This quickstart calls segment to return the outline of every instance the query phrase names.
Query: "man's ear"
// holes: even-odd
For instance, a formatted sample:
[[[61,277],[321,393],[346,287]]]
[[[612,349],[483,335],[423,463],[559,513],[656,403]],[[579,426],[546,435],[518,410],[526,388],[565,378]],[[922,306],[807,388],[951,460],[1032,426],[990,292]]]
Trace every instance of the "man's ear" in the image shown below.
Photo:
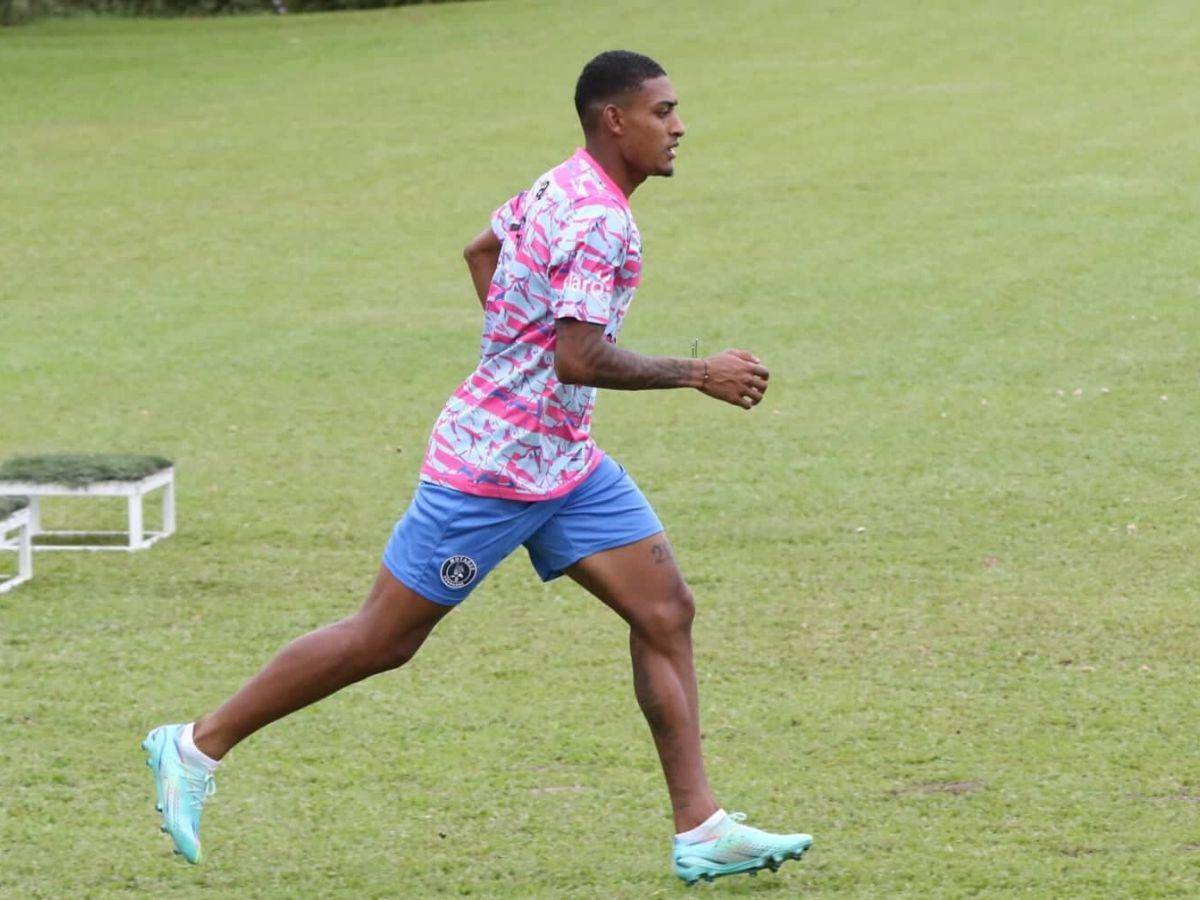
[[[624,131],[624,125],[623,110],[615,104],[610,103],[604,106],[601,112],[601,122],[605,129],[616,135],[623,135]]]

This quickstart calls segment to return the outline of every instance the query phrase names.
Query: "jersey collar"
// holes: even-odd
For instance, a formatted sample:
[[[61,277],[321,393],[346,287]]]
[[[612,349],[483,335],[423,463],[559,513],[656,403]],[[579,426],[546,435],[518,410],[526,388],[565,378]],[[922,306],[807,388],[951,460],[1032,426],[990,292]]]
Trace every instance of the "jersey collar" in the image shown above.
[[[624,193],[603,168],[584,148],[578,148],[575,157],[589,167],[603,183],[611,194],[618,200],[624,208],[629,209],[628,200]]]

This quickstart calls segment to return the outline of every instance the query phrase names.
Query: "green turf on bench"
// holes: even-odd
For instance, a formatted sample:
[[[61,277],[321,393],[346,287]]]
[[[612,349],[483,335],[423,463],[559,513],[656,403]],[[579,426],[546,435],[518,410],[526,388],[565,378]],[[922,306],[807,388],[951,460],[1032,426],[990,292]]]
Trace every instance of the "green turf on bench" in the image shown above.
[[[12,457],[0,466],[0,480],[21,481],[42,484],[61,484],[71,486],[82,486],[98,482],[139,480],[172,465],[171,461],[162,457],[130,454],[48,454]]]

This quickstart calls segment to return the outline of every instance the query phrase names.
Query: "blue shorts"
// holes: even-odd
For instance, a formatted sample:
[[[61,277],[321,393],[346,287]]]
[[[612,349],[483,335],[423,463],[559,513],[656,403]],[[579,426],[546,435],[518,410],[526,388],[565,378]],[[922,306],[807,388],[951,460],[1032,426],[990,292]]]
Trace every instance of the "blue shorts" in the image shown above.
[[[383,555],[383,562],[394,577],[421,596],[443,605],[457,605],[505,558],[522,544],[527,548],[532,565],[544,582],[556,578],[577,561],[602,551],[632,543],[663,531],[661,523],[625,469],[607,456],[576,488],[556,499],[530,502],[477,496],[421,481],[409,508],[394,529]]]

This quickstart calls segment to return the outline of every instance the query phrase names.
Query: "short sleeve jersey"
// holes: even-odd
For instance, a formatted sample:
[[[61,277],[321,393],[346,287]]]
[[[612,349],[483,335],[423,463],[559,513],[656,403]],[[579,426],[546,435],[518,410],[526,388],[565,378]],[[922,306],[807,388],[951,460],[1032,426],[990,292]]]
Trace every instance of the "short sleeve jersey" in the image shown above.
[[[496,210],[490,223],[502,246],[488,294],[478,366],[448,400],[433,428],[422,467],[422,479],[476,495],[531,501],[551,499],[569,492],[598,465],[604,455],[589,435],[596,388],[559,382],[555,372],[556,319],[569,318],[604,326],[604,339],[614,343],[641,276],[641,240],[624,194],[585,150],[581,149]]]

